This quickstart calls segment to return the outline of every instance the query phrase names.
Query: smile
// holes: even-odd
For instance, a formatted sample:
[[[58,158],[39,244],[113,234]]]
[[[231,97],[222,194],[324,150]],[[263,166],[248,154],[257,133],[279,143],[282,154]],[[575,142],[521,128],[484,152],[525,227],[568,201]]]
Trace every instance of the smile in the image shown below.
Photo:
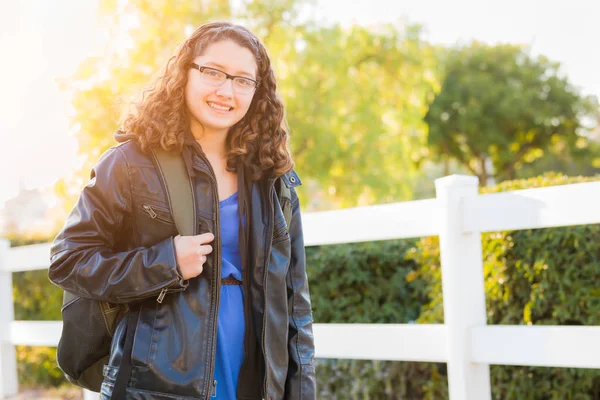
[[[207,102],[208,105],[212,108],[223,111],[230,111],[234,108],[232,107],[225,106],[210,102]]]

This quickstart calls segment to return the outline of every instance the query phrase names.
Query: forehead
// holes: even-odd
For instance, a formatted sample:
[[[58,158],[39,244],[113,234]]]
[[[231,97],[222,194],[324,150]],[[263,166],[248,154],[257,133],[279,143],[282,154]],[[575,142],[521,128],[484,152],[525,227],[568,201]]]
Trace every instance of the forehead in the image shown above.
[[[202,55],[196,57],[194,61],[200,65],[209,66],[221,69],[230,74],[255,77],[258,69],[256,61],[254,56],[250,50],[237,44],[231,40],[225,40],[211,44],[207,47]]]

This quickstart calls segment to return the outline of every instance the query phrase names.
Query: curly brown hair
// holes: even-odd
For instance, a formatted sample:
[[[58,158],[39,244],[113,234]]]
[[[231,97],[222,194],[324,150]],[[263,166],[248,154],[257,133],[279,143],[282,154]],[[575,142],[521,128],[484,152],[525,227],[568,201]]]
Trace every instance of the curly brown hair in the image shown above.
[[[151,147],[160,147],[169,151],[181,151],[190,130],[188,109],[186,105],[185,90],[188,78],[188,70],[193,59],[202,54],[210,44],[225,40],[230,40],[251,51],[255,58],[258,68],[257,80],[259,84],[247,113],[241,120],[229,129],[226,142],[227,150],[227,169],[234,172],[239,160],[249,169],[251,180],[257,180],[264,176],[281,175],[291,170],[294,166],[288,146],[289,134],[285,118],[284,106],[276,90],[276,81],[266,49],[257,37],[246,28],[229,22],[220,21],[204,24],[197,28],[188,39],[181,44],[169,60],[160,76],[149,86],[142,90],[140,100],[132,104],[131,110],[125,117],[121,125],[121,129],[136,135],[143,151],[147,151]]]

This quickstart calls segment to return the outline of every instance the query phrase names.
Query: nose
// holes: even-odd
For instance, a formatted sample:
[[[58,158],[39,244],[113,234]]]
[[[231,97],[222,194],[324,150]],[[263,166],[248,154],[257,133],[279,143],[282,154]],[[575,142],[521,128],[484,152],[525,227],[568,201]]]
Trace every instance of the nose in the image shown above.
[[[226,79],[224,83],[218,88],[216,92],[218,96],[228,97],[232,97],[233,95],[233,80],[231,79]]]

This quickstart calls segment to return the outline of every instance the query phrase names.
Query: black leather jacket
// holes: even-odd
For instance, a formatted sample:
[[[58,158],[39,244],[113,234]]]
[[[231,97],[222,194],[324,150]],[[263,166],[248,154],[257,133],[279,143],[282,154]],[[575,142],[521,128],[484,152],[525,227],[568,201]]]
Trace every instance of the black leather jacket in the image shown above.
[[[49,277],[57,285],[79,296],[112,303],[135,303],[141,305],[131,357],[133,368],[127,390],[127,399],[209,399],[212,391],[216,344],[217,314],[219,306],[221,255],[219,234],[214,236],[213,249],[199,277],[184,281],[178,269],[173,240],[177,233],[170,211],[163,179],[150,154],[142,153],[136,141],[117,133],[117,139],[124,142],[108,150],[93,169],[90,180],[52,246]],[[242,256],[247,260],[244,275],[246,330],[244,363],[239,378],[237,399],[316,399],[311,307],[306,271],[301,217],[297,194],[293,188],[301,183],[296,172],[292,171],[278,178],[292,190],[292,218],[288,232],[285,228],[285,221],[274,187],[276,178],[267,178],[245,185],[249,204],[247,214],[247,246],[241,246]],[[196,233],[219,232],[219,208],[214,173],[198,145],[189,152],[188,162],[194,193]],[[101,391],[101,399],[110,397],[123,350],[126,317],[119,324],[112,341],[111,353]]]

